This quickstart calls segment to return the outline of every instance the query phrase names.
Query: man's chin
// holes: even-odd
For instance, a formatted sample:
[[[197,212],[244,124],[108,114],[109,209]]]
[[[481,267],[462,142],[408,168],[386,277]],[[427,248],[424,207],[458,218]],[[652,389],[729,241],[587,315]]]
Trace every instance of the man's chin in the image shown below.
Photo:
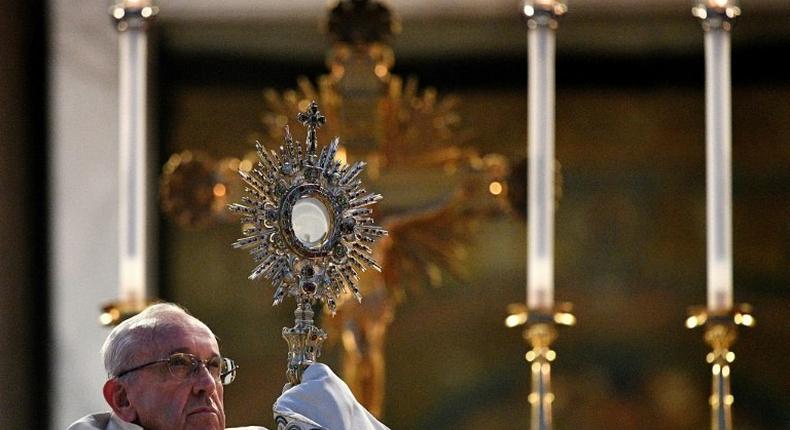
[[[196,412],[198,413],[193,413],[187,416],[185,429],[192,430],[224,430],[224,427],[218,415],[213,412]]]

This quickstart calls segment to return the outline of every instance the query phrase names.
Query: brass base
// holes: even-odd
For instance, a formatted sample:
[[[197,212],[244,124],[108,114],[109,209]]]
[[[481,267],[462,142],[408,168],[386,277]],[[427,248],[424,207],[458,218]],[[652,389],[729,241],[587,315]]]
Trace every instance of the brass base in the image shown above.
[[[554,395],[551,391],[550,377],[551,373],[551,363],[556,357],[556,353],[550,346],[557,337],[557,326],[569,326],[574,325],[576,321],[575,317],[571,312],[573,304],[563,303],[551,310],[540,309],[528,310],[523,304],[514,304],[509,306],[510,313],[505,324],[511,327],[518,325],[526,324],[523,335],[532,347],[526,354],[525,359],[530,362],[532,386],[532,390],[528,398],[531,408],[530,430],[552,430],[552,419],[551,406],[554,400]]]
[[[138,314],[149,306],[158,302],[155,300],[144,300],[146,301],[125,302],[121,301],[111,302],[102,307],[102,312],[99,317],[99,323],[104,326],[111,327],[116,326],[125,320]]]
[[[712,365],[712,382],[711,395],[709,401],[711,408],[711,430],[732,430],[732,417],[731,408],[735,398],[731,393],[730,382],[731,364],[735,358],[735,354],[730,349],[737,337],[737,325],[751,327],[756,322],[751,314],[752,310],[751,305],[743,304],[735,307],[731,310],[720,312],[711,312],[701,307],[690,308],[686,324],[687,328],[694,328],[701,325],[705,326],[704,340],[713,350],[707,354],[706,361]]]

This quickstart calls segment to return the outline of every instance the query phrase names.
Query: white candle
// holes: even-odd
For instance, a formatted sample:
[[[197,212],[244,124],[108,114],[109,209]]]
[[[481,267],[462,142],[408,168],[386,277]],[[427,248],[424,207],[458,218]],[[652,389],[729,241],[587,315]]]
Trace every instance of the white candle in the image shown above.
[[[147,37],[144,30],[131,28],[126,31],[119,32],[119,75],[120,79],[119,94],[119,272],[119,301],[140,304],[144,302],[146,295],[146,231],[145,227],[147,201],[146,172],[145,168],[147,156],[146,145],[146,77]]]
[[[723,311],[731,309],[733,300],[732,273],[731,194],[731,89],[730,66],[730,33],[720,28],[712,28],[705,33],[706,82],[706,160],[707,232],[707,299],[709,311]]]
[[[554,66],[555,38],[554,31],[546,25],[538,25],[528,31],[528,42],[529,79],[528,86],[528,157],[529,161],[528,178],[528,264],[527,304],[529,309],[550,310],[554,305],[553,290],[554,193]]]

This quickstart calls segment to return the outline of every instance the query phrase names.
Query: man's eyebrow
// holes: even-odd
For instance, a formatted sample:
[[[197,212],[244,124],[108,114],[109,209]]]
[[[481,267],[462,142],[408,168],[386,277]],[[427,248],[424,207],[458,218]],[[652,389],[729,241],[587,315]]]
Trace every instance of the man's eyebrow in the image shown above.
[[[185,347],[180,347],[182,348],[177,348],[170,351],[169,354],[170,355],[178,353],[185,353],[193,355],[195,355],[189,348]],[[218,353],[212,352],[212,357],[217,357],[222,356]]]

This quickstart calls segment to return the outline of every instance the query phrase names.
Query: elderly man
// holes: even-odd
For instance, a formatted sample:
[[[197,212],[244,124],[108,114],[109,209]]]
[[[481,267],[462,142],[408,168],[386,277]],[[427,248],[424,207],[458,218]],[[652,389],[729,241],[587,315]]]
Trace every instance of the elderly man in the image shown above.
[[[237,369],[233,361],[221,356],[215,336],[207,326],[176,305],[163,303],[154,305],[120,324],[111,331],[101,350],[109,378],[103,388],[103,396],[113,411],[89,415],[72,424],[68,430],[225,430],[225,414],[223,402],[223,386],[233,381]],[[377,430],[387,429],[357,402],[346,385],[324,364],[314,364],[305,371],[301,384],[287,389],[276,402],[273,408],[278,429]],[[244,429],[265,429],[261,427],[244,427]]]

